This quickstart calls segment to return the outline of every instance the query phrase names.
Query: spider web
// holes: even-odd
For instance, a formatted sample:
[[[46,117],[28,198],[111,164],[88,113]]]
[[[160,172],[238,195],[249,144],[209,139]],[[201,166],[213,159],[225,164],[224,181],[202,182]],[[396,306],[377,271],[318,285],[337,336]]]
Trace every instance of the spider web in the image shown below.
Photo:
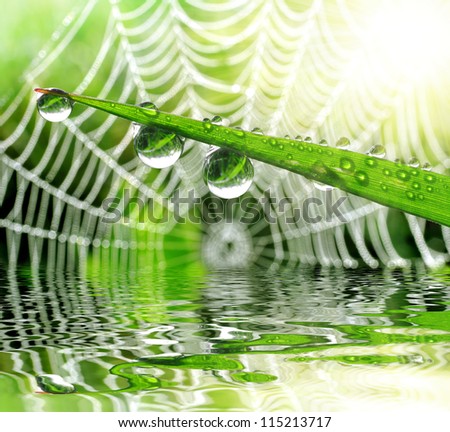
[[[412,157],[432,163],[436,171],[443,172],[450,167],[448,139],[450,133],[441,112],[448,112],[449,100],[444,95],[450,81],[441,79],[424,86],[380,64],[363,41],[368,12],[375,7],[373,2],[260,0],[249,2],[242,0],[212,2],[197,0],[99,2],[90,0],[81,2],[70,12],[23,74],[22,84],[0,116],[2,139],[0,145],[0,230],[11,265],[27,253],[36,265],[44,257],[61,267],[72,267],[92,249],[137,264],[142,254],[161,268],[171,264],[188,264],[201,258],[210,266],[238,267],[256,263],[266,266],[309,264],[354,267],[360,259],[373,268],[379,265],[402,266],[410,264],[398,249],[399,240],[392,237],[397,228],[390,226],[388,209],[351,195],[342,206],[347,223],[336,218],[311,225],[302,218],[291,224],[281,214],[270,224],[264,217],[247,224],[240,223],[243,208],[227,209],[228,219],[211,223],[180,223],[172,217],[162,224],[140,219],[135,211],[115,223],[104,223],[109,214],[103,203],[106,198],[118,198],[118,208],[130,208],[138,200],[156,206],[158,212],[174,211],[170,198],[176,193],[206,198],[209,194],[200,174],[206,146],[187,140],[183,157],[171,169],[153,170],[141,164],[132,149],[132,124],[95,110],[76,107],[70,118],[60,124],[48,124],[36,113],[33,86],[54,86],[78,93],[130,103],[152,100],[161,110],[200,119],[218,114],[246,130],[261,126],[267,134],[311,136],[316,142],[324,137],[332,146],[341,135],[351,137],[353,150],[364,152],[375,144],[385,144],[388,158],[408,160]],[[302,177],[256,162],[254,182],[248,194],[259,205],[268,192],[275,203],[288,196],[291,200],[285,214],[293,214],[309,196],[324,200],[329,192],[336,199],[347,194],[336,190],[326,192]],[[427,266],[441,266],[450,252],[450,231],[410,215],[394,219],[407,226],[402,241],[412,240]],[[181,217],[196,212],[190,205],[180,208]],[[277,214],[276,203],[270,210]]]

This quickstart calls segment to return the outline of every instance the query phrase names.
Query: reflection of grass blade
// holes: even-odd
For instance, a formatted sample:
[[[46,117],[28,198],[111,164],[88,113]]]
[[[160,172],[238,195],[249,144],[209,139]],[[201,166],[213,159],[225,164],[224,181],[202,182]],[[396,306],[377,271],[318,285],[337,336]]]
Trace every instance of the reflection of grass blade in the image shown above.
[[[119,103],[68,93],[64,95],[72,101],[81,103],[138,123],[155,126],[179,135],[205,143],[239,151],[249,157],[302,175],[312,180],[331,185],[369,200],[450,226],[450,176],[433,173],[355,152],[288,139],[264,136],[191,119],[138,106]],[[41,93],[62,94],[44,89],[36,89]]]

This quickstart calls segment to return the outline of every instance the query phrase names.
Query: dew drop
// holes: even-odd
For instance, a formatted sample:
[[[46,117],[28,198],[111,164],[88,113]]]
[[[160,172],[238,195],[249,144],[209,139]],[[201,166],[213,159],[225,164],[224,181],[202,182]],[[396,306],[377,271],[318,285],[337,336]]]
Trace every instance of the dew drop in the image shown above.
[[[346,171],[353,171],[355,167],[354,168],[354,163],[351,159],[347,158],[341,158],[340,161],[340,168]]]
[[[151,167],[161,169],[171,166],[178,160],[182,153],[183,149],[183,142],[182,138],[170,132],[150,126],[141,126],[134,139],[135,150],[142,162]]]
[[[234,130],[234,134],[239,137],[243,137],[244,136],[244,132],[241,127],[235,127]]]
[[[327,146],[328,144],[326,140],[325,139],[321,139],[319,142],[320,145],[323,146]]]
[[[432,167],[430,163],[427,162],[422,165],[422,169],[425,171],[431,171]]]
[[[354,175],[356,180],[361,184],[361,185],[366,186],[369,184],[369,178],[366,172],[362,171],[355,171]]]
[[[293,158],[292,154],[288,154],[287,157],[288,160],[292,160]]]
[[[257,127],[256,127],[252,129],[251,132],[258,135],[264,135],[264,134],[261,128]]]
[[[412,191],[406,191],[406,194],[407,198],[411,200],[415,200],[416,196],[415,195]]]
[[[337,140],[336,145],[338,147],[347,147],[351,144],[350,143],[349,139],[345,137],[342,137]]]
[[[392,174],[391,170],[390,170],[386,168],[384,168],[383,171],[384,175],[389,176],[393,175]]]
[[[412,183],[412,187],[417,190],[420,189],[421,186],[420,183],[419,183],[415,181],[415,182]]]
[[[432,192],[434,191],[433,187],[428,185],[426,188],[427,191],[431,193]]]
[[[304,138],[304,142],[312,142],[312,138],[309,136],[308,136]]]
[[[428,174],[424,175],[425,182],[426,181],[430,183],[434,183],[436,181],[436,177],[434,175],[430,174]]]
[[[244,194],[250,187],[253,181],[254,169],[251,160],[245,156],[233,151],[223,148],[218,148],[207,155],[203,167],[203,177],[210,191],[217,196],[226,199],[236,198]]]
[[[409,160],[408,165],[415,168],[416,168],[420,167],[420,163],[418,159],[414,157],[413,157]]]
[[[417,195],[420,200],[423,200],[424,198],[423,194],[420,193]]]
[[[398,170],[396,174],[398,179],[399,179],[403,181],[408,181],[410,177],[409,173],[404,170]]]
[[[274,138],[270,138],[269,140],[269,144],[272,146],[276,146],[277,143],[275,139]]]
[[[300,141],[302,141],[302,136],[298,135],[295,137],[295,140]]]
[[[377,166],[377,160],[374,158],[369,158],[365,160],[365,162],[367,166],[372,167],[372,168]]]
[[[279,144],[278,147],[281,151],[282,150],[284,149],[284,145],[283,144]]]
[[[385,192],[388,190],[388,187],[383,183],[380,184],[381,189]]]
[[[208,118],[204,118],[203,121],[203,125],[204,129],[208,132],[212,130],[213,126],[210,119]]]
[[[41,116],[46,120],[52,122],[60,122],[68,118],[72,111],[73,103],[72,101],[63,95],[66,94],[63,90],[52,88],[48,90],[55,91],[62,94],[61,95],[47,94],[42,94],[38,97],[37,102],[37,108]]]
[[[372,156],[380,158],[384,158],[386,154],[386,151],[384,146],[382,145],[375,145],[371,147],[367,153],[368,154]]]
[[[60,394],[66,394],[75,392],[75,387],[70,383],[64,380],[61,376],[53,374],[43,374],[36,377],[37,384],[41,390],[47,393]]]
[[[317,190],[325,192],[334,190],[335,189],[334,187],[320,182],[314,181],[313,180],[313,184],[314,186]]]
[[[211,120],[211,123],[220,124],[222,123],[222,119],[219,115],[215,115]]]
[[[158,109],[155,104],[149,101],[146,101],[141,103],[137,106],[150,109],[157,111],[158,111]],[[139,132],[142,126],[142,124],[136,122],[132,122],[132,135],[134,139]]]

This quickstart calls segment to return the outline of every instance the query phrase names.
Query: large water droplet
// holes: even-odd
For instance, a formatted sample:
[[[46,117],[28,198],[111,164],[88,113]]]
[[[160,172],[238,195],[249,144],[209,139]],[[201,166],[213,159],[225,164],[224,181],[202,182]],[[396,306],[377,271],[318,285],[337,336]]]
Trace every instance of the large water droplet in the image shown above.
[[[47,94],[42,94],[38,97],[37,102],[37,108],[41,116],[46,120],[52,122],[60,122],[68,118],[72,111],[73,103],[71,100],[63,96],[67,93],[59,89],[51,88],[53,89],[48,89],[54,91],[61,92],[61,95]]]
[[[52,374],[44,374],[36,377],[37,383],[41,390],[48,393],[60,394],[64,394],[71,393],[75,391],[75,387],[70,383],[66,381],[58,375]]]
[[[253,164],[247,157],[236,152],[222,148],[214,150],[207,155],[203,167],[203,176],[205,181],[208,186],[209,190],[217,196],[227,199],[236,198],[242,195],[248,190],[252,183],[254,172]]]
[[[134,144],[136,152],[141,160],[147,165],[154,168],[162,169],[173,165],[178,160],[182,153],[183,149],[183,142],[182,138],[170,132],[150,126],[141,126],[134,139]]]
[[[375,145],[371,147],[367,153],[368,154],[372,156],[380,158],[384,158],[386,154],[386,151],[384,146],[380,145]]]

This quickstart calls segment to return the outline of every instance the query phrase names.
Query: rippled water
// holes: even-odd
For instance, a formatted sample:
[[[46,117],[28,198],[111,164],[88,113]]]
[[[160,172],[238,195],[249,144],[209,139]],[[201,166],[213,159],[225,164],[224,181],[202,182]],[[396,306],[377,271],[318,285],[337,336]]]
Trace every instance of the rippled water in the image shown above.
[[[375,410],[389,408],[448,409],[450,402],[450,273],[427,274],[423,271],[392,271],[298,269],[273,272],[263,270],[210,272],[181,268],[157,271],[149,267],[131,271],[89,268],[71,272],[48,268],[0,266],[0,411],[130,410],[177,411]],[[41,374],[57,374],[77,387],[75,394],[57,395],[40,392],[35,377]]]

